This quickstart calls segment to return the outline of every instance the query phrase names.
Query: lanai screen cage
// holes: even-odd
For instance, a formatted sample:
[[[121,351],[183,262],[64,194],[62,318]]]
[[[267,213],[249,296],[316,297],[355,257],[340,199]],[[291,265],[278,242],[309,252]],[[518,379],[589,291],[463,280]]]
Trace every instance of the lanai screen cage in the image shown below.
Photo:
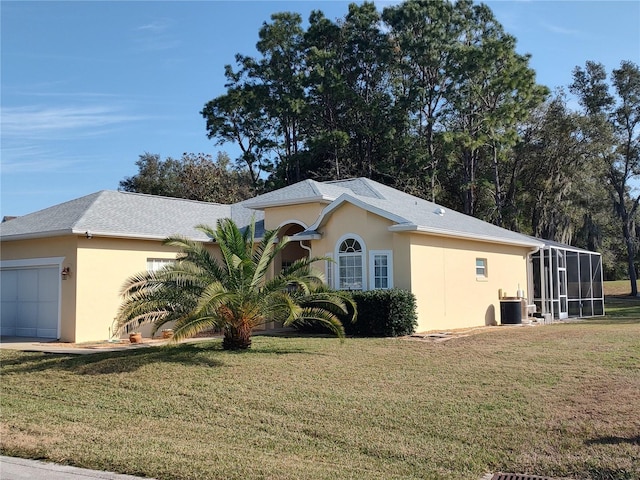
[[[602,266],[601,254],[562,244],[544,240],[546,246],[531,256],[532,266],[533,301],[536,306],[536,311],[544,316],[548,315],[550,319],[563,319],[571,317],[587,317],[604,315],[604,300]]]

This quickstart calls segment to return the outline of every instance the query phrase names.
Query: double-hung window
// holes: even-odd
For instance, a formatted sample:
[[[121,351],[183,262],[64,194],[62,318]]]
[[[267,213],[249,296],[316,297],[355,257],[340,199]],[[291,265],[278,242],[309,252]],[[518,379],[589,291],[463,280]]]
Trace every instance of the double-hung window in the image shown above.
[[[476,258],[476,275],[477,279],[484,279],[488,278],[487,259],[485,258]]]
[[[393,277],[392,252],[387,250],[383,251],[373,250],[369,252],[369,264],[370,288],[375,289],[388,289],[393,288]]]

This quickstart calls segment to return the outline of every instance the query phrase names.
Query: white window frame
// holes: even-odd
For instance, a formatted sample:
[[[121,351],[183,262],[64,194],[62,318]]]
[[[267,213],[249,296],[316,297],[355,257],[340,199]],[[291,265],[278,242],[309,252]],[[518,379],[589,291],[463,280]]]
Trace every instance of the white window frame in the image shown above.
[[[488,279],[488,259],[484,257],[477,257],[475,266],[476,272],[476,278],[479,280],[484,280]],[[482,263],[481,267],[478,264],[480,260]],[[481,271],[478,270],[481,269]]]
[[[340,269],[340,261],[341,257],[357,256],[361,256],[361,268],[362,272],[361,285],[361,289],[358,291],[363,291],[367,290],[366,273],[367,268],[366,255],[367,251],[365,241],[358,235],[353,233],[349,233],[341,236],[335,244],[335,252],[334,257],[336,261],[334,273],[335,272],[334,280],[336,284],[334,288],[341,290],[351,290],[348,288],[343,288],[341,284]],[[360,244],[362,251],[358,253],[340,253],[340,247],[343,242],[349,239],[356,240]]]
[[[147,263],[146,267],[148,272],[154,272],[158,271],[167,265],[174,264],[177,260],[174,258],[147,258]]]
[[[369,250],[369,283],[370,289],[393,289],[393,252],[390,250]],[[380,257],[382,256],[386,257],[387,261],[387,286],[378,288],[376,287],[375,266],[375,261],[376,257]]]
[[[335,263],[333,260],[333,253],[325,253],[325,257],[329,258],[331,260],[325,260],[325,277],[326,283],[330,288],[334,288],[334,269]]]

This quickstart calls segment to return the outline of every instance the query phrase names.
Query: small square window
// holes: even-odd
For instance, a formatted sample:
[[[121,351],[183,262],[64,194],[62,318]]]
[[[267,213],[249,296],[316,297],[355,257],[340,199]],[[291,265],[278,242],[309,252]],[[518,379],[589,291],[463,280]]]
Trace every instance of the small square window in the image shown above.
[[[158,271],[168,265],[174,264],[176,260],[172,259],[152,258],[147,258],[147,271],[152,272]]]
[[[488,276],[487,263],[487,259],[485,258],[477,258],[476,261],[476,277],[487,278]]]

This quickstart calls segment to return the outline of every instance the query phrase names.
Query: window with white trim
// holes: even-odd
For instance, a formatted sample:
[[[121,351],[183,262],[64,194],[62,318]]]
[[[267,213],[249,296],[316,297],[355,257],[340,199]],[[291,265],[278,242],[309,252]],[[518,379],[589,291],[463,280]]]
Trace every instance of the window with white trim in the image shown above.
[[[377,289],[388,289],[393,288],[393,280],[392,251],[387,250],[383,251],[377,251],[371,250],[369,256],[370,288]]]
[[[353,237],[346,237],[340,244],[338,250],[338,289],[347,290],[365,290],[364,273],[364,264],[363,260],[364,254],[364,247],[360,240]]]
[[[334,266],[335,264],[333,260],[333,253],[328,253],[324,256],[331,260],[325,260],[325,279],[327,284],[330,288],[334,288],[333,276]]]
[[[147,271],[154,272],[160,270],[166,266],[175,263],[174,259],[151,258],[147,258]]]
[[[487,260],[486,258],[476,258],[476,277],[481,278],[488,278]]]

